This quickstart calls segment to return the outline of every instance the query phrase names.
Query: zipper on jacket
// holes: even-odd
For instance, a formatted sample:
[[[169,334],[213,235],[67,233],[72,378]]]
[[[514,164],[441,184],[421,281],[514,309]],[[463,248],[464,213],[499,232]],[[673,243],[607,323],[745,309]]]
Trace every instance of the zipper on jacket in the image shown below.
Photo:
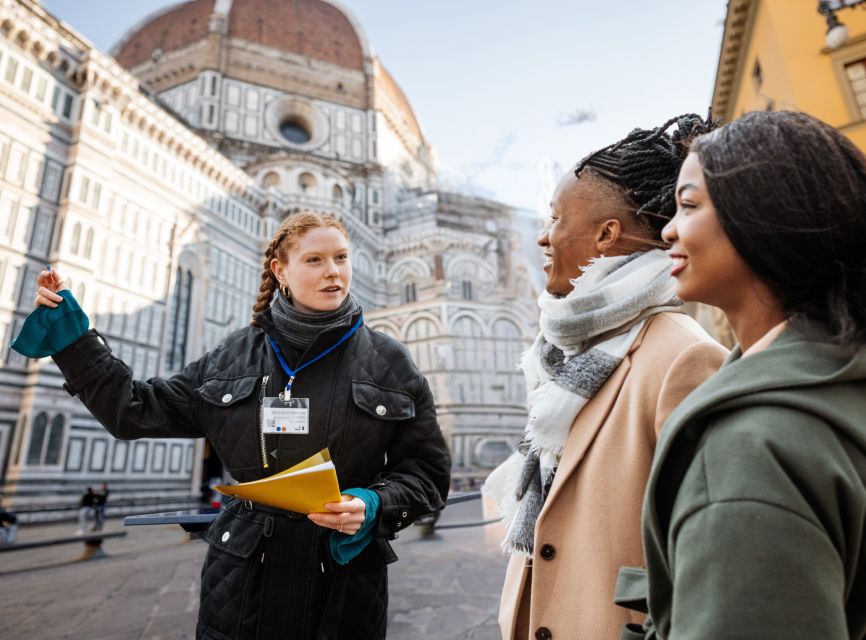
[[[268,470],[269,466],[267,458],[263,419],[263,405],[266,393],[266,389],[269,378],[269,375],[264,375],[262,379],[259,400],[259,424],[260,440],[263,468]]]

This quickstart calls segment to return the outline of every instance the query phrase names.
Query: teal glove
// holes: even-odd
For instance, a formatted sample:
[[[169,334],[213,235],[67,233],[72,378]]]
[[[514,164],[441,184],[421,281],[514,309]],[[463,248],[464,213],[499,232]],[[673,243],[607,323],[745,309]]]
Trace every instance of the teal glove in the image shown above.
[[[329,541],[331,554],[334,560],[340,565],[345,565],[361,553],[372,540],[381,501],[378,493],[372,490],[360,488],[352,488],[342,492],[359,498],[365,502],[365,520],[361,527],[354,535],[350,535],[337,532],[332,533]]]
[[[64,300],[55,308],[40,305],[27,317],[18,335],[11,344],[12,349],[29,358],[40,358],[54,355],[75,341],[87,332],[89,327],[89,318],[81,309],[69,289],[57,292]]]

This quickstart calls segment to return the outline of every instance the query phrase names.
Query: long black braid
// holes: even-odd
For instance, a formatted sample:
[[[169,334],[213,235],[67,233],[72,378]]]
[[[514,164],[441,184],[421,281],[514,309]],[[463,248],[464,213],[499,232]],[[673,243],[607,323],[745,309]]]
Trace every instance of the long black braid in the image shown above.
[[[718,127],[709,114],[706,120],[695,114],[685,114],[670,119],[659,127],[652,130],[634,129],[623,139],[588,155],[577,166],[574,173],[579,177],[581,172],[587,168],[621,188],[636,208],[635,216],[648,222],[657,235],[676,212],[675,189],[679,170],[689,151],[689,144],[696,137]],[[667,134],[667,128],[676,123],[677,127],[671,134]]]

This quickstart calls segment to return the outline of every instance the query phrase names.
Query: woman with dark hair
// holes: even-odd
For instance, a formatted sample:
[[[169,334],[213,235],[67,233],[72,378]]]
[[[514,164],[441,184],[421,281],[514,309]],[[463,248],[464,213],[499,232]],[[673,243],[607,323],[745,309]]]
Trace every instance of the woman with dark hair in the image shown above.
[[[710,126],[694,115],[675,118],[653,130],[634,129],[625,139],[589,155],[561,180],[551,201],[551,219],[537,240],[546,255],[546,292],[539,298],[541,332],[521,363],[528,385],[529,419],[518,451],[488,477],[484,490],[496,500],[508,527],[503,547],[511,556],[501,600],[500,621],[503,638],[587,638],[601,640],[617,638],[624,622],[644,620],[613,605],[617,569],[624,563],[641,563],[640,504],[659,428],[677,403],[719,368],[726,352],[690,318],[681,312],[670,273],[673,265],[662,244],[659,232],[675,211],[674,188],[689,138]]]
[[[388,593],[387,564],[397,560],[388,542],[419,516],[443,508],[449,485],[450,457],[437,421],[431,389],[402,344],[364,326],[362,309],[350,292],[352,273],[348,234],[340,222],[330,215],[308,212],[291,215],[280,224],[266,251],[251,324],[228,335],[223,342],[171,378],[134,379],[130,367],[114,356],[96,331],[86,331],[88,321],[54,269],[41,272],[35,310],[13,346],[30,356],[51,355],[66,379],[66,384],[111,434],[122,439],[149,437],[207,437],[227,470],[240,482],[254,481],[284,471],[328,446],[343,493],[342,501],[325,505],[321,513],[300,514],[232,497],[202,536],[210,545],[202,571],[196,638],[205,639],[382,640],[386,633]]]
[[[727,638],[860,639],[866,637],[866,243],[866,157],[846,138],[830,126],[799,112],[754,112],[695,141],[680,173],[677,189],[678,211],[663,233],[671,248],[679,297],[719,306],[729,319],[739,343],[720,372],[685,400],[666,422],[647,487],[643,519],[650,620],[643,629],[627,627],[622,638]],[[623,570],[619,584],[624,600],[637,601],[638,572]]]

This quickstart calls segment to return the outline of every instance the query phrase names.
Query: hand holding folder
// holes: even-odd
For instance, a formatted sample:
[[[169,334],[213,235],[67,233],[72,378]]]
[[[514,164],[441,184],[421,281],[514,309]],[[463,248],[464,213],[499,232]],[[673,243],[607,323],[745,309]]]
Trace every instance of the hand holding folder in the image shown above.
[[[278,508],[306,514],[318,512],[327,512],[323,505],[342,501],[334,464],[331,460],[329,450],[326,448],[286,470],[263,479],[234,485],[224,485],[215,487],[220,493]]]

